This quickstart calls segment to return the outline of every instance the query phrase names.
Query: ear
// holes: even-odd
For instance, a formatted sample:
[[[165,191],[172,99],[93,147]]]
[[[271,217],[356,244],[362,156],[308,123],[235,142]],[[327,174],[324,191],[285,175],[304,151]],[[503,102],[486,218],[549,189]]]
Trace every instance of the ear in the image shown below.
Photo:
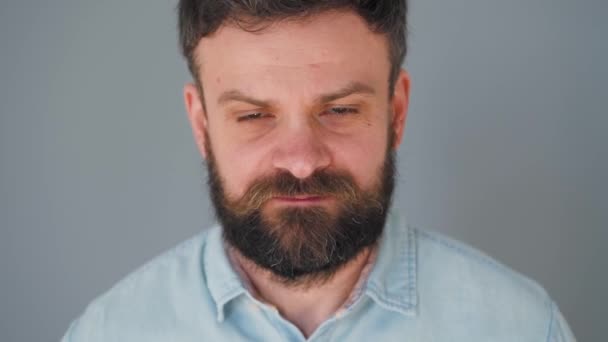
[[[392,127],[394,131],[394,139],[392,148],[396,150],[401,143],[405,127],[405,124],[409,102],[410,88],[410,81],[408,73],[402,68],[397,78],[394,89],[393,97],[390,106],[391,104],[393,110]]]
[[[191,126],[194,138],[198,148],[203,158],[207,159],[206,143],[207,119],[202,102],[201,97],[196,86],[196,85],[189,83],[184,86],[183,91],[185,106]]]

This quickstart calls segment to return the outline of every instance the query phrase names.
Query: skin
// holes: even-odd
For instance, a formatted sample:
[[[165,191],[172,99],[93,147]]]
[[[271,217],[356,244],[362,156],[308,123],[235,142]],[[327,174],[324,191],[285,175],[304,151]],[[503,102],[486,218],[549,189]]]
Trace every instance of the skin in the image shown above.
[[[208,155],[207,144],[211,146],[228,198],[240,198],[255,178],[286,170],[302,180],[322,168],[348,171],[362,189],[372,189],[378,180],[378,171],[384,161],[389,128],[395,133],[391,148],[396,149],[402,140],[409,96],[409,76],[402,69],[391,97],[388,92],[389,64],[386,36],[371,32],[364,20],[352,12],[325,12],[306,19],[277,22],[261,32],[250,33],[233,26],[224,26],[212,35],[201,39],[195,51],[204,92],[205,106],[195,84],[185,84],[184,101],[197,146],[205,159]],[[307,337],[342,304],[356,283],[369,251],[366,250],[336,273],[332,279],[320,285],[303,288],[290,288],[277,283],[269,273],[241,259],[241,264],[264,300],[276,307],[283,316],[300,328]],[[269,213],[278,208],[297,205],[322,205],[334,211],[336,204],[333,198],[274,198],[261,208]]]

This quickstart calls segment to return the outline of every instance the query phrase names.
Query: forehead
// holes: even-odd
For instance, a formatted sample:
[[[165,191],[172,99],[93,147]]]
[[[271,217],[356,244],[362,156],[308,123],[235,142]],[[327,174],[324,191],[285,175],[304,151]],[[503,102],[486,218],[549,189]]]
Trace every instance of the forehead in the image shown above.
[[[199,76],[203,84],[206,98],[212,99],[213,94],[227,88],[235,88],[254,93],[277,88],[272,91],[289,90],[296,90],[304,93],[331,89],[342,85],[346,82],[363,82],[375,87],[388,85],[389,63],[387,39],[384,35],[372,32],[365,21],[354,12],[332,11],[301,19],[278,21],[258,32],[249,32],[233,25],[225,25],[212,35],[201,39],[195,51],[195,55],[199,66]]]

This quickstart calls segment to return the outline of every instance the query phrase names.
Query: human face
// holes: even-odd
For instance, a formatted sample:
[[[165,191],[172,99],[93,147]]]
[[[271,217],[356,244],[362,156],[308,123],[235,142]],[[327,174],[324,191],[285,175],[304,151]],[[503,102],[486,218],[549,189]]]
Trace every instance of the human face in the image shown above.
[[[386,160],[387,151],[396,148],[402,136],[409,85],[406,73],[400,75],[392,95],[388,94],[389,60],[385,36],[371,32],[363,20],[352,12],[328,12],[303,20],[278,22],[258,33],[247,32],[237,27],[225,26],[209,37],[202,39],[195,53],[199,62],[199,77],[203,86],[205,106],[194,84],[185,86],[185,102],[199,148],[207,159],[213,150],[213,159],[226,199],[239,200],[258,178],[287,172],[297,179],[305,180],[318,171],[338,171],[348,174],[359,189],[370,192],[377,190],[380,171]],[[337,215],[341,199],[331,196],[279,196],[265,201],[260,209],[268,217],[277,217],[281,211],[297,208],[322,208],[331,215]],[[394,138],[389,140],[389,131]]]
[[[404,72],[398,78],[392,98],[388,93],[389,60],[386,38],[370,31],[365,22],[353,12],[327,12],[302,21],[290,21],[278,22],[262,32],[250,33],[234,26],[224,26],[214,34],[201,40],[195,52],[199,66],[199,76],[204,89],[205,107],[195,86],[189,83],[184,90],[185,100],[197,144],[203,156],[207,155],[205,137],[209,138],[209,145],[214,149],[218,170],[225,183],[227,194],[234,198],[241,197],[252,180],[262,175],[284,170],[303,180],[318,169],[330,168],[348,171],[362,189],[369,189],[385,156],[389,124],[395,134],[392,148],[396,148],[402,138],[409,90],[409,80]],[[276,205],[295,205],[278,201]]]

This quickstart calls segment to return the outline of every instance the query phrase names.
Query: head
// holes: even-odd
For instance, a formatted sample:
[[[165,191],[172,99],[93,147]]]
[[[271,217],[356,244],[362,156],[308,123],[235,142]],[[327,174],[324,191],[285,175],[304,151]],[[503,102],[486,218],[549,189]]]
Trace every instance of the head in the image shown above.
[[[184,87],[184,98],[197,145],[207,163],[211,196],[227,242],[244,256],[289,283],[305,279],[325,279],[376,242],[381,233],[391,200],[394,172],[394,153],[402,138],[409,95],[409,77],[400,67],[405,54],[405,2],[352,0],[347,1],[225,0],[182,0],[179,5],[181,45],[195,82]]]

